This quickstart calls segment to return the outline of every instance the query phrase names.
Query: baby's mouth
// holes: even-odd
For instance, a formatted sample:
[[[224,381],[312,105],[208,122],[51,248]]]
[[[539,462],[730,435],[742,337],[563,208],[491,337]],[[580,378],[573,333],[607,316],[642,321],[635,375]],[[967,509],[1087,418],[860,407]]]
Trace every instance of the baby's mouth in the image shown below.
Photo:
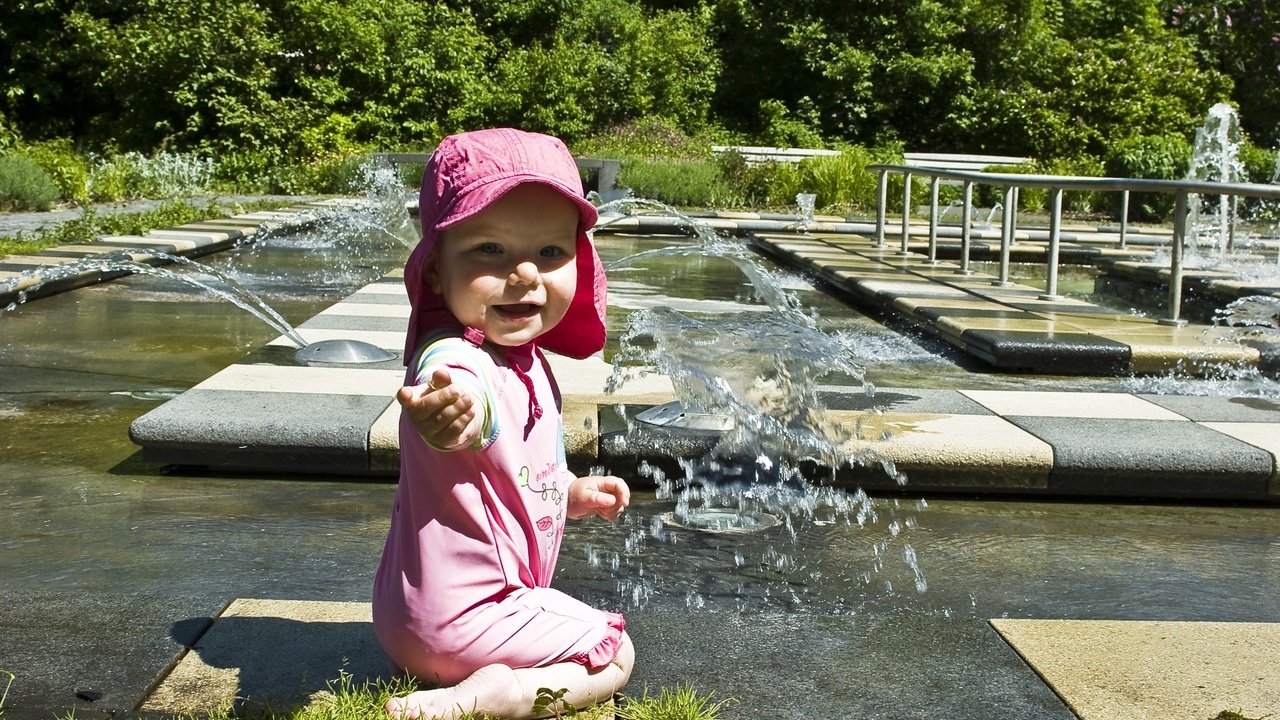
[[[494,310],[504,317],[516,319],[529,317],[535,315],[539,312],[540,306],[530,303],[519,303],[515,304],[494,305]]]

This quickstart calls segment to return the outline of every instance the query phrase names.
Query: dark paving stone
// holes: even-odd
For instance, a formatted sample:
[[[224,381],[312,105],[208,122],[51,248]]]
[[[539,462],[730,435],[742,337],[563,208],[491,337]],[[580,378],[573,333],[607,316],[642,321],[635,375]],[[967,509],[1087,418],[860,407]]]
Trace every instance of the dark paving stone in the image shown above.
[[[720,714],[725,719],[768,718],[775,720],[838,718],[985,720],[992,719],[1074,720],[1074,715],[984,620],[948,618],[900,609],[842,618],[799,614],[713,614],[682,611],[628,611],[628,629],[637,647],[637,666],[625,693],[638,696],[645,690],[691,683],[700,692],[738,700]]]
[[[130,427],[130,438],[144,449],[144,459],[159,464],[225,467],[241,471],[259,469],[277,471],[285,467],[297,472],[323,471],[331,473],[363,474],[368,472],[368,430],[388,405],[387,397],[218,390],[191,390],[138,418]],[[281,414],[281,407],[289,407],[288,414]]]
[[[76,718],[92,718],[98,713],[133,710],[180,655],[205,630],[229,599],[225,598],[168,596],[158,593],[88,593],[20,592],[0,590],[0,668],[15,674],[2,714],[6,720],[25,712],[28,717],[63,717],[74,707]]]
[[[1241,396],[1233,397],[1209,396],[1185,396],[1147,395],[1139,395],[1147,401],[1165,408],[1198,422],[1267,422],[1280,423],[1280,400],[1273,398]]]
[[[1125,419],[1093,419],[1011,416],[1006,419],[1050,444],[1054,449],[1054,467],[1050,475],[1050,492],[1145,497],[1210,497],[1227,499],[1266,498],[1269,481],[1274,471],[1274,461],[1270,453],[1193,422]]]
[[[1052,373],[1090,375],[1119,375],[1127,373],[1130,365],[1130,349],[1127,345],[1084,333],[999,330],[966,330],[960,335],[966,349],[996,367]]]

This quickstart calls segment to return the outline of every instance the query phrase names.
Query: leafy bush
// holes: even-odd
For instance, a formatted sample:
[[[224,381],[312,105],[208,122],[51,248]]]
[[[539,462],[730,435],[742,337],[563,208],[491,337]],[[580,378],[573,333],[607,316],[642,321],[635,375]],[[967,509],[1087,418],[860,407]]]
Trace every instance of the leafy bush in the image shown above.
[[[1133,136],[1112,144],[1109,155],[1105,160],[1106,174],[1111,177],[1161,179],[1184,179],[1189,169],[1192,151],[1190,142],[1179,135]],[[1131,218],[1144,221],[1159,221],[1168,218],[1174,207],[1175,196],[1170,193],[1131,193],[1129,209]],[[1111,193],[1112,211],[1119,215],[1121,198],[1120,193]]]
[[[89,172],[88,163],[84,156],[77,152],[69,139],[63,138],[26,145],[22,152],[39,164],[56,182],[62,199],[82,202],[88,198],[87,188]]]
[[[707,137],[693,137],[683,131],[673,122],[661,116],[648,116],[621,124],[573,144],[574,153],[580,155],[625,158],[676,158],[705,160],[711,158],[711,140]]]
[[[867,170],[867,166],[883,160],[900,160],[900,158],[878,158],[876,153],[859,146],[843,147],[840,155],[805,158],[799,165],[799,180],[795,192],[811,192],[817,195],[815,206],[819,208],[845,208],[872,209],[877,205],[878,174]],[[902,196],[900,176],[897,180],[898,197]],[[791,187],[785,191],[790,193]]]
[[[740,206],[744,200],[721,175],[719,166],[713,161],[629,159],[623,161],[619,176],[619,185],[630,188],[635,196],[679,206],[724,207]]]
[[[18,154],[0,155],[0,211],[47,211],[59,197],[59,189],[53,177],[31,158]]]
[[[299,195],[308,194],[339,194],[348,193],[358,187],[362,166],[369,156],[360,152],[320,159],[312,163],[282,165],[268,172],[266,179],[268,192]]]
[[[87,184],[89,197],[98,201],[115,201],[127,199],[188,197],[209,191],[215,176],[215,166],[212,160],[188,153],[159,153],[151,158],[134,151],[99,159],[90,171]]]
[[[1240,147],[1240,159],[1244,167],[1245,181],[1253,183],[1266,184],[1274,182],[1278,171],[1280,171],[1280,153],[1273,149],[1262,148],[1247,140]]]
[[[1105,175],[1105,167],[1101,160],[1087,155],[1070,158],[1058,158],[1042,164],[1043,172],[1050,175],[1085,177],[1101,177]],[[1063,210],[1081,213],[1091,213],[1102,210],[1107,205],[1109,193],[1093,191],[1068,191],[1063,193],[1062,204]]]

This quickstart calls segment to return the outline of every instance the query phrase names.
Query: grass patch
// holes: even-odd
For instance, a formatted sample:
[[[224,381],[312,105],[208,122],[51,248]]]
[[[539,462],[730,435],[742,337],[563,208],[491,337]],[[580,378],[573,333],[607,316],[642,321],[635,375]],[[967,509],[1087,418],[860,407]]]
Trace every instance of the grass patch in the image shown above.
[[[690,684],[679,684],[673,688],[662,688],[657,696],[650,696],[646,687],[639,699],[623,695],[623,701],[616,710],[617,717],[626,720],[716,720],[720,711],[727,706],[736,703],[734,699],[715,700],[713,694],[701,694]]]
[[[341,672],[337,680],[329,682],[326,690],[315,694],[308,705],[282,709],[268,704],[239,703],[231,704],[198,715],[181,715],[178,720],[386,720],[385,706],[390,699],[421,689],[413,679],[401,677],[357,683],[351,674]],[[565,691],[540,690],[538,701],[542,709],[551,717],[581,720],[605,720],[615,717],[625,720],[716,720],[721,709],[736,701],[730,700],[715,700],[712,694],[701,694],[687,683],[671,688],[664,688],[655,696],[650,696],[647,687],[639,698],[621,695],[615,706],[607,703],[580,710],[561,706],[559,702]],[[463,715],[462,720],[502,720],[493,716],[483,713]],[[75,720],[75,711],[70,711],[59,720]],[[0,669],[0,677],[7,674],[12,684],[13,674]],[[4,694],[0,692],[0,716],[2,716]]]
[[[88,209],[80,217],[60,223],[56,226],[39,232],[8,237],[0,237],[0,256],[12,254],[32,254],[57,245],[90,243],[104,235],[141,235],[151,230],[172,227],[201,220],[220,218],[261,210],[279,208],[283,204],[278,200],[265,200],[224,206],[213,200],[203,207],[174,199],[150,211],[100,214]]]

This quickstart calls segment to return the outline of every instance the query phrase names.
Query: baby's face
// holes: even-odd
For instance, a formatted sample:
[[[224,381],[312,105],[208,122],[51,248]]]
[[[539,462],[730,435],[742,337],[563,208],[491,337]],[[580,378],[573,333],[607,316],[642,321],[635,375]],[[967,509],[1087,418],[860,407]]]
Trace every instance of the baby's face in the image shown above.
[[[555,327],[565,315],[576,290],[577,270],[575,260],[579,214],[572,202],[547,186],[530,183],[517,186],[478,214],[442,232],[427,268],[427,280],[456,318],[466,326],[482,330],[488,340],[504,346],[523,345]]]

